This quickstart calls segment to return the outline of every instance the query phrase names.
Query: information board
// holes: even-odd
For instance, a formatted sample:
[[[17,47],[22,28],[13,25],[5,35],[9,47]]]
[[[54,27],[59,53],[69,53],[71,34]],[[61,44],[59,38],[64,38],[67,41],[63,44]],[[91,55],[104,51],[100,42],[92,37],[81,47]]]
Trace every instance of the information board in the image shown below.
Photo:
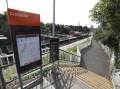
[[[50,41],[50,62],[54,62],[58,60],[59,60],[59,39],[57,38],[51,38]]]
[[[16,39],[18,48],[18,52],[20,63],[20,65],[21,67],[32,63],[39,60],[40,58],[40,52],[39,39],[39,35],[37,34],[30,34],[28,35],[17,35]]]
[[[41,47],[41,39],[40,22],[40,15],[38,14],[31,13],[23,11],[16,10],[12,9],[8,9],[8,21],[10,28],[12,39],[14,53],[17,69],[17,71],[20,75],[21,74],[30,70],[41,65],[42,65]]]

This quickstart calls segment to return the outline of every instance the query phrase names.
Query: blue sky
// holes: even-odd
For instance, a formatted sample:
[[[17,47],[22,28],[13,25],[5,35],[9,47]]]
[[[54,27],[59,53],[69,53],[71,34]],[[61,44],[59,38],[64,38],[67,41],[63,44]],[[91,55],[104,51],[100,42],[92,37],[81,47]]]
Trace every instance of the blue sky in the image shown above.
[[[89,15],[89,9],[90,11],[99,0],[56,0],[56,22],[57,24],[74,25],[80,25],[85,26],[85,25],[89,26],[91,25],[98,26],[90,20]],[[51,23],[52,21],[52,16],[53,4],[53,0],[8,0],[9,8],[10,8],[26,11],[40,14],[42,22],[47,23]],[[5,1],[7,0],[0,0],[0,13],[3,13],[3,11],[6,11],[6,3]]]

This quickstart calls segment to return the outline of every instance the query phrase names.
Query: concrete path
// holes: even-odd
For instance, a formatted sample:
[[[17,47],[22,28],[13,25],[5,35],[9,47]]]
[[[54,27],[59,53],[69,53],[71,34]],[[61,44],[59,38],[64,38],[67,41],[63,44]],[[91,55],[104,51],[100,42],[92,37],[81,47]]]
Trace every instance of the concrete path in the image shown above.
[[[100,75],[109,79],[110,73],[109,68],[110,60],[107,55],[106,55],[104,51],[101,47],[97,42],[93,41],[91,46],[83,50],[82,50],[81,54],[82,54],[81,62],[81,66],[91,71]]]

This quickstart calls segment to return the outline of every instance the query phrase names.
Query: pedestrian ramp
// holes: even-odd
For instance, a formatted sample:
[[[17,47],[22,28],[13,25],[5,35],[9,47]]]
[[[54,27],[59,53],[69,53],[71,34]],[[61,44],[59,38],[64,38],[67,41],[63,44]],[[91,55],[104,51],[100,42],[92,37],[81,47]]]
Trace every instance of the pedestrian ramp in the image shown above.
[[[84,87],[85,85],[90,87],[88,88],[90,89],[112,89],[112,85],[111,81],[101,76],[96,74],[81,67],[75,67],[71,66],[73,67],[67,67],[69,66],[63,67],[62,66],[60,67],[61,71],[63,71],[67,73],[72,75],[80,81],[81,81],[84,83]]]

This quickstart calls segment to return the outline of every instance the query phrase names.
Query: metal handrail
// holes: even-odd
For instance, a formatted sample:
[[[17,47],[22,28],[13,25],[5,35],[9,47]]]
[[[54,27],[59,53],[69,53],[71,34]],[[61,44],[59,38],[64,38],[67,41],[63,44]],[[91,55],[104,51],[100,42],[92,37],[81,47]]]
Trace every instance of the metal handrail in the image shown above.
[[[82,57],[77,55],[76,54],[65,51],[66,50],[59,49],[59,50],[64,52],[65,53],[69,53],[67,54],[73,55],[78,57]]]
[[[13,61],[14,63],[4,65],[0,65],[0,69],[3,69],[11,66],[16,64],[15,61]],[[43,65],[41,66],[43,70],[48,68],[54,64],[52,63],[52,62],[45,65]],[[10,84],[10,83],[15,81],[19,78],[17,77],[9,81],[5,81],[5,85]],[[71,55],[73,55],[77,57],[81,57],[72,53],[67,52],[63,50],[59,49],[59,51],[61,51],[65,53],[67,53]],[[27,74],[22,75],[22,77],[28,76],[34,72],[28,71],[30,72],[25,73]],[[0,56],[2,58],[13,56],[15,55],[13,54],[10,55]],[[33,70],[32,71],[40,72],[38,71],[40,71],[39,67]],[[41,55],[45,55],[51,52],[48,52]],[[59,60],[61,60],[63,59],[59,58]],[[67,60],[63,60],[64,61],[69,61]],[[56,60],[55,62],[57,62]],[[49,60],[49,59],[48,58],[48,60]],[[52,83],[51,82],[51,84],[52,84]]]

